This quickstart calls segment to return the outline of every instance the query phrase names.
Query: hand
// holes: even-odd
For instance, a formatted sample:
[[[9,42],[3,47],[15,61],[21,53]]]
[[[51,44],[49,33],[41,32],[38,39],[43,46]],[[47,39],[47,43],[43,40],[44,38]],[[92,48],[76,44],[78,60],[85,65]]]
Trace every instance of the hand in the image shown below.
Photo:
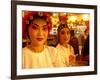
[[[75,63],[75,56],[74,55],[70,55],[69,58],[69,63],[70,65],[74,65]]]

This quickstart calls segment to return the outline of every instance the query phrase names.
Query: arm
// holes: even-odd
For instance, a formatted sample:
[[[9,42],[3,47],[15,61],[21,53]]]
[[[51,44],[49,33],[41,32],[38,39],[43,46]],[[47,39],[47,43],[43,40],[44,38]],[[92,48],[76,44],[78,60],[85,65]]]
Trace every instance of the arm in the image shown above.
[[[75,56],[73,47],[71,45],[71,50],[70,48],[71,54],[69,56],[69,61],[70,65],[73,65],[71,66],[75,65],[76,60],[76,56]]]

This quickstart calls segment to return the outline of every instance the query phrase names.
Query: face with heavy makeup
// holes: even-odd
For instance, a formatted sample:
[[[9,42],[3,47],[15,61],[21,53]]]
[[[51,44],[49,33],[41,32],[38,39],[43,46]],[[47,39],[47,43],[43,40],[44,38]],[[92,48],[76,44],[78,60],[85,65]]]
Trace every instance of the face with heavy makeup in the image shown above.
[[[48,34],[48,25],[46,20],[41,18],[37,18],[33,20],[29,26],[28,30],[28,34],[31,41],[32,45],[37,46],[44,45],[45,41],[47,40]]]
[[[59,33],[59,38],[60,44],[65,45],[67,45],[68,44],[70,40],[70,35],[71,37],[69,28],[65,27],[61,29]]]

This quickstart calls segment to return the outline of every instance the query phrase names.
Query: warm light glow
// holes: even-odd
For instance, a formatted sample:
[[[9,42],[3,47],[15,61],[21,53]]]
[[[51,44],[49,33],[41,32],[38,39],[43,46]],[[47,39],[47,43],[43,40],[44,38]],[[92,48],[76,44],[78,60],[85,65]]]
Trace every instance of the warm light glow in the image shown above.
[[[64,13],[60,13],[60,16],[63,16],[67,14],[63,12]]]
[[[76,16],[71,16],[69,20],[73,22],[75,22],[77,18]]]
[[[53,13],[53,17],[59,16],[58,15],[58,13]]]
[[[54,25],[58,25],[59,19],[59,17],[57,16],[51,16],[51,17],[53,24]]]
[[[84,14],[83,13],[82,18],[84,21],[88,21],[89,19],[89,15],[88,14]]]

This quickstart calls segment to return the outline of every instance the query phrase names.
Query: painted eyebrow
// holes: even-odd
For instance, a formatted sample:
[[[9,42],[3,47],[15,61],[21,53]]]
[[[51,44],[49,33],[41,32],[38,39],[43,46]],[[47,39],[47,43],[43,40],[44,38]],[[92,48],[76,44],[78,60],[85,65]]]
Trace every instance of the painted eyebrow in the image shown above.
[[[38,24],[34,23],[32,23],[34,24],[32,25],[39,26]],[[43,25],[43,27],[48,25],[46,24],[47,25]]]
[[[35,23],[31,24],[34,26],[35,25],[36,26],[40,26]]]

